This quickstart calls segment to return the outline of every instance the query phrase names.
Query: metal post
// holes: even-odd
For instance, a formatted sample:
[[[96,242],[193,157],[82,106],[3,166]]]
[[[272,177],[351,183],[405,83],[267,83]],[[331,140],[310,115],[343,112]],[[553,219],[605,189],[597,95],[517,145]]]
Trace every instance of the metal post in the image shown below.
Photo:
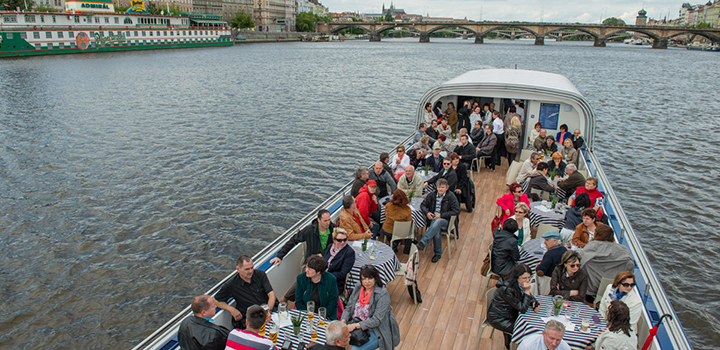
[[[619,243],[622,243],[624,239],[625,232],[625,228],[623,226],[621,229]]]

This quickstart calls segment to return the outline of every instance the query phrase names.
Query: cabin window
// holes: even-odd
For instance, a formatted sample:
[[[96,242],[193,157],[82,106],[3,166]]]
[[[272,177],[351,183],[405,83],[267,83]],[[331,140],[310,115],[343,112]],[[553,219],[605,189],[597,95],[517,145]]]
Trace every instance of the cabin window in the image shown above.
[[[13,39],[14,35],[13,33],[8,33],[7,32],[6,37],[8,40]],[[1,39],[2,39],[1,35],[0,38]]]
[[[46,22],[44,20],[44,15],[40,15],[40,22],[42,23]]]
[[[142,31],[142,36],[145,37],[146,36],[146,32],[144,31]]]
[[[186,34],[187,36],[186,31],[181,32],[184,33],[181,35],[186,36]]]
[[[96,32],[90,31],[89,34],[90,37],[94,37],[94,33]]]
[[[130,37],[130,31],[126,31],[126,37]]]
[[[153,32],[151,30],[149,33],[150,36],[153,36]]]
[[[24,15],[25,22],[28,23],[35,23],[36,21],[35,15]]]
[[[108,34],[108,36],[113,36],[113,32],[111,31],[109,31]]]
[[[3,15],[2,18],[4,23],[17,23],[17,16],[15,15]]]
[[[64,37],[63,32],[57,32],[57,36],[58,38],[62,38]]]
[[[156,34],[158,36],[160,36],[160,31],[157,31]]]
[[[23,32],[20,33],[20,38],[25,39],[27,39],[27,33]],[[12,39],[11,34],[12,36],[12,33],[8,33],[8,39]]]
[[[100,23],[100,18],[99,17],[95,17],[94,20],[95,23]]]
[[[52,18],[52,22],[55,23],[56,23],[56,16],[53,15]]]
[[[38,50],[42,49],[41,48],[41,45],[38,43],[35,44],[35,49]]]
[[[114,17],[114,22],[115,24],[119,24],[119,18],[118,17]]]
[[[40,33],[38,32],[33,32],[33,38],[35,39],[39,39],[40,37]]]
[[[167,36],[167,31],[164,31],[163,34],[163,36]]]
[[[173,31],[168,32],[170,33],[170,36],[173,36]]]
[[[70,38],[74,38],[74,32],[70,31],[69,33],[68,31],[68,37]]]
[[[104,17],[105,23],[109,23],[109,18],[108,17]]]
[[[124,20],[124,24],[131,24],[133,23],[131,19],[131,18],[126,17]]]
[[[138,35],[138,31],[134,31],[134,35],[132,36],[137,37]]]
[[[74,16],[74,22],[76,23],[80,23],[80,21],[79,16]]]

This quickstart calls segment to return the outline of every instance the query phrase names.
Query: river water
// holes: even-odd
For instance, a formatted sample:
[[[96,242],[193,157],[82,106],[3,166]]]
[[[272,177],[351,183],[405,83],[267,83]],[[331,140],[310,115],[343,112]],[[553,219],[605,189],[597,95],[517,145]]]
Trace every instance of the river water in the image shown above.
[[[695,349],[713,349],[720,343],[720,273],[714,266],[720,251],[718,167],[716,152],[720,149],[720,102],[715,93],[720,76],[720,54],[672,49],[660,50],[617,44],[600,49],[586,43],[546,41],[546,46],[534,46],[532,41],[488,41],[480,46],[468,41],[433,38],[431,44],[419,44],[415,38],[370,42],[257,44],[220,48],[74,55],[0,60],[0,281],[0,349],[79,349],[130,348],[230,272],[238,255],[253,254],[353,177],[355,167],[368,164],[412,132],[417,102],[427,89],[472,69],[496,67],[544,70],[566,75],[592,103],[597,113],[597,153]]]

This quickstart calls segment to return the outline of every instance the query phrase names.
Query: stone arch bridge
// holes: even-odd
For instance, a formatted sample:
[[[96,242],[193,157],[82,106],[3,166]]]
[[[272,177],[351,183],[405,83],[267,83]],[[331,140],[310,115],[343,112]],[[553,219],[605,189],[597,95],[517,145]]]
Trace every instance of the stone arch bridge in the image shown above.
[[[475,35],[475,43],[479,44],[483,43],[483,37],[491,32],[511,28],[519,29],[535,37],[535,45],[543,45],[545,36],[556,37],[558,33],[568,30],[573,30],[585,33],[594,38],[594,46],[604,47],[606,42],[619,34],[628,32],[644,34],[653,40],[653,48],[663,49],[667,48],[668,40],[681,35],[697,35],[702,36],[716,43],[720,43],[720,29],[714,28],[673,27],[667,26],[625,26],[594,24],[562,23],[512,22],[317,22],[315,31],[333,34],[343,29],[354,27],[364,29],[368,34],[371,41],[380,41],[382,33],[389,30],[403,28],[420,34],[420,42],[429,42],[430,35],[434,32],[449,28],[459,28]]]

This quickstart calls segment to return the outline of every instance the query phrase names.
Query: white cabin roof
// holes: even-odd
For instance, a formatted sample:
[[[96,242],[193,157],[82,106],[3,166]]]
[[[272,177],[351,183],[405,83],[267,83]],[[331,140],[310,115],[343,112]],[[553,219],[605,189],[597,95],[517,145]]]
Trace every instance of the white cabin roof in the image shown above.
[[[562,75],[538,71],[510,69],[485,69],[469,71],[442,84],[443,85],[459,85],[464,84],[483,85],[490,84],[509,85],[542,88],[570,93],[582,96],[572,82]]]

